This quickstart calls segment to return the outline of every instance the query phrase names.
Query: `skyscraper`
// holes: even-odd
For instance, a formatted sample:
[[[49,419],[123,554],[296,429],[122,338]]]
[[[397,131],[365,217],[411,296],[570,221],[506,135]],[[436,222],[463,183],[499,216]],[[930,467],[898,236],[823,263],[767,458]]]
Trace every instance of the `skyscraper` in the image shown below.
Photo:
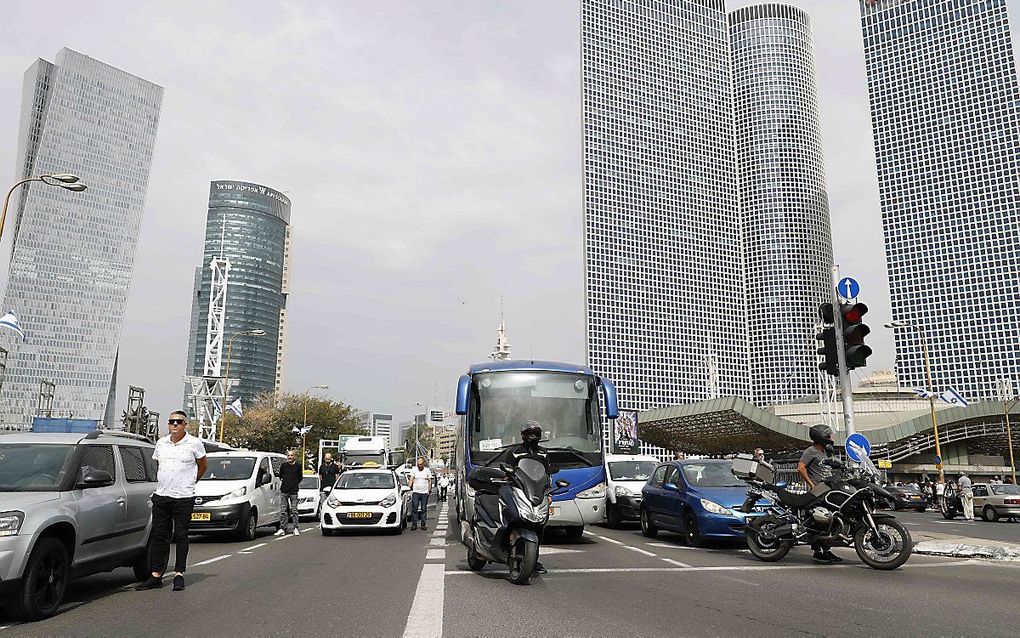
[[[969,400],[993,399],[998,378],[1020,379],[1020,180],[1017,168],[1020,155],[1020,102],[1005,0],[860,0],[862,25],[893,318],[922,328],[927,336],[936,393],[951,385]],[[905,386],[926,387],[919,332],[908,327],[896,330],[897,374]]]
[[[738,171],[746,280],[751,389],[752,402],[763,407],[818,393],[818,372],[814,329],[820,303],[831,301],[833,253],[818,109],[813,44],[809,17],[804,11],[784,4],[769,3],[738,9],[729,15]]]
[[[748,353],[741,232],[738,205],[727,17],[723,0],[583,0],[581,6],[581,54],[583,115],[584,225],[587,360],[592,369],[617,381],[624,409],[635,410],[704,399],[714,394],[748,396]]]
[[[279,390],[282,380],[282,361],[284,349],[284,325],[289,283],[291,200],[284,194],[269,187],[242,181],[219,180],[211,182],[203,261],[195,271],[188,356],[188,375],[203,376],[209,302],[213,274],[209,266],[214,257],[223,256],[230,262],[224,321],[224,368],[226,363],[228,339],[237,332],[260,329],[266,331],[266,336],[239,336],[234,340],[230,361],[230,377],[239,380],[239,385],[230,391],[229,401],[239,397],[246,407],[258,393]]]
[[[133,267],[163,93],[162,87],[68,49],[61,49],[54,64],[39,58],[25,73],[16,172],[18,179],[50,173],[74,173],[90,186],[85,193],[73,193],[37,183],[29,184],[13,204],[13,247],[3,308],[15,311],[28,338],[24,343],[10,341],[6,375],[0,405],[5,421],[28,425],[36,409],[41,380],[54,381],[53,416],[102,420],[109,397]]]

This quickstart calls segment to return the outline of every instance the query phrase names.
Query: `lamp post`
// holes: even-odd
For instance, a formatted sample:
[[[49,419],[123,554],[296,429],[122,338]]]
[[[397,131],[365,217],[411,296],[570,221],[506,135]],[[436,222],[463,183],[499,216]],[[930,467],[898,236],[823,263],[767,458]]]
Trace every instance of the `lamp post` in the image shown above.
[[[307,462],[305,456],[305,439],[307,432],[307,410],[310,391],[314,389],[329,389],[329,386],[324,384],[320,384],[309,387],[303,394],[305,398],[304,403],[304,411],[302,431],[302,473],[304,470],[304,464]]]
[[[928,386],[927,390],[930,407],[930,413],[933,429],[936,455],[939,459],[937,466],[940,483],[945,483],[945,479],[941,454],[939,434],[937,423],[935,405],[935,394],[931,375],[929,355],[925,333],[920,325],[904,321],[898,320],[884,324],[884,327],[892,329],[901,328],[910,328],[917,331],[921,341],[926,378]]]
[[[1016,471],[1013,449],[1011,431],[1011,426],[1009,418],[1009,411],[1020,402],[1020,397],[1016,398],[1012,398],[1012,384],[1010,379],[1006,378],[1000,380],[999,391],[999,397],[1003,404],[1003,413],[1007,437],[1007,444],[1009,453],[1012,482],[1015,486],[1017,484]]]
[[[51,186],[56,186],[74,192],[83,192],[88,188],[85,184],[80,182],[80,178],[75,175],[67,173],[58,173],[56,174],[47,174],[35,177],[26,178],[14,184],[10,189],[5,197],[0,215],[0,239],[2,239],[3,227],[10,198],[17,187],[35,181],[41,182]]]
[[[223,384],[223,398],[221,406],[221,415],[218,442],[223,442],[225,422],[225,416],[227,409],[227,403],[229,383],[229,375],[232,352],[232,345],[235,338],[239,336],[265,336],[267,332],[261,329],[249,329],[236,332],[232,334],[228,341],[228,352],[226,362],[225,374]]]

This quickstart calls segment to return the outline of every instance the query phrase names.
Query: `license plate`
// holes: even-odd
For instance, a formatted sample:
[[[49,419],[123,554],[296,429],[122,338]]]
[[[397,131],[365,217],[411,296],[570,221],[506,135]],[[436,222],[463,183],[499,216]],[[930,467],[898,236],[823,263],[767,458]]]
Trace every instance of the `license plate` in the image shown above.
[[[191,516],[191,521],[211,521],[211,513],[205,512],[193,512]]]
[[[372,517],[372,514],[368,512],[351,512],[346,514],[346,518],[363,519],[367,519]]]
[[[550,507],[549,510],[549,514],[550,518],[557,516],[559,513],[560,508],[558,507]]]

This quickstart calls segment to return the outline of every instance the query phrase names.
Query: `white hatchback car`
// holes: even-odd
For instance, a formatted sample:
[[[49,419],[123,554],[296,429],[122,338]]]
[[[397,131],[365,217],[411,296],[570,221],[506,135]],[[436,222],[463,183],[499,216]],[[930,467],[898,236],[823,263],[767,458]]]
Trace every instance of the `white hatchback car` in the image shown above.
[[[405,485],[401,484],[392,470],[377,468],[360,468],[344,471],[322,505],[320,517],[321,531],[324,536],[331,536],[335,530],[360,528],[387,529],[399,535],[406,526],[405,493],[410,489]]]
[[[320,498],[319,477],[317,474],[305,474],[302,479],[299,485],[298,500],[298,512],[299,518],[308,517],[317,518]]]

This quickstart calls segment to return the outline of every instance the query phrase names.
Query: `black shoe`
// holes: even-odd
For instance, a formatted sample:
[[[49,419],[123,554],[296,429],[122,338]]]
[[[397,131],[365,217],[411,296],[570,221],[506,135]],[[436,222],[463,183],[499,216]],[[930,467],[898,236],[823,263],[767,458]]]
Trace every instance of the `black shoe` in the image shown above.
[[[836,563],[843,562],[842,558],[830,551],[825,551],[825,557],[831,562]]]
[[[142,591],[151,589],[160,588],[163,586],[162,577],[155,577],[150,575],[146,580],[136,586],[135,589],[138,591]]]
[[[543,564],[540,562],[536,562],[536,565],[534,571],[539,574],[543,574],[547,573],[547,571]]]
[[[185,580],[183,575],[179,574],[174,576],[173,581],[173,591],[181,591],[185,590]]]
[[[424,523],[423,525],[422,523],[421,528],[423,531],[427,530],[427,527]]]
[[[412,524],[409,530],[416,531],[418,528],[417,524]]]
[[[826,564],[831,564],[833,561],[831,557],[827,553],[819,551],[815,551],[812,557],[815,563]]]

